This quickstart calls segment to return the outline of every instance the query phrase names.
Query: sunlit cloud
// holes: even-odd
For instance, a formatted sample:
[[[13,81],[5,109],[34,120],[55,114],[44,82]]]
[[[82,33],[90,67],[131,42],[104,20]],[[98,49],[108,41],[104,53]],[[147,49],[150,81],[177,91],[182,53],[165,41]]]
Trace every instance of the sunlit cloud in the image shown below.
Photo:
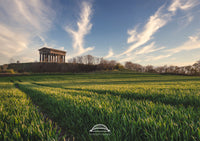
[[[165,47],[156,48],[155,46],[155,42],[152,42],[152,43],[146,46],[141,49],[136,51],[135,54],[139,55],[140,54],[146,54],[154,52],[165,48]]]
[[[161,55],[155,56],[151,59],[154,60],[160,60],[161,59],[170,57],[172,54],[167,54],[165,55]]]
[[[187,37],[190,38],[188,40],[178,47],[166,50],[166,52],[169,52],[174,54],[182,51],[188,51],[196,49],[200,49],[200,41],[199,36],[191,36]]]
[[[148,44],[153,38],[154,34],[160,29],[170,22],[175,13],[178,9],[186,11],[192,8],[198,4],[199,4],[198,0],[173,0],[171,4],[169,6],[163,5],[151,16],[150,17],[147,22],[144,26],[141,32],[138,32],[138,26],[136,26],[132,29],[128,30],[128,32],[127,32],[129,36],[127,40],[127,44],[132,44],[125,51],[120,54],[115,56],[116,58],[120,58],[121,61],[130,61],[130,59],[134,59],[140,55],[147,54],[161,50],[165,48],[166,47],[161,47],[157,48],[156,46],[156,42],[154,40],[152,43]],[[157,56],[155,57],[151,57],[151,60],[157,60],[161,59],[166,58],[172,55],[171,52],[170,54],[166,54]],[[193,16],[187,13],[186,17],[183,17],[188,21],[184,22],[188,25],[193,19]],[[141,49],[137,50],[136,49],[140,47],[142,47]]]
[[[73,47],[76,55],[80,55],[85,53],[94,49],[94,47],[92,47],[84,48],[84,38],[90,31],[92,27],[92,23],[90,22],[92,13],[92,7],[91,3],[86,2],[82,2],[82,6],[79,21],[78,19],[77,25],[78,29],[76,30],[75,30],[68,26],[65,27],[65,30],[72,36],[73,40]]]
[[[16,32],[12,30],[8,27],[5,25],[0,25],[0,38],[1,50],[0,54],[1,53],[7,56],[7,57],[11,57],[12,56],[16,53],[21,51],[26,48],[27,48],[27,45],[29,41],[27,38],[28,34],[26,37],[24,34],[19,34]]]
[[[50,5],[51,3],[38,0],[32,0],[28,1],[24,0],[17,1],[19,0],[8,0],[4,1],[0,1],[1,16],[0,21],[0,39],[1,49],[0,56],[5,56],[2,58],[0,58],[1,62],[0,63],[9,63],[4,61],[6,60],[10,60],[8,59],[15,56],[18,54],[23,54],[23,52],[27,52],[27,48],[30,48],[30,44],[32,44],[35,37],[42,34],[50,29],[52,25],[53,18],[55,17],[55,13],[52,9]],[[24,53],[24,57],[30,57],[29,53]]]
[[[199,4],[199,1],[197,0],[173,0],[172,4],[169,6],[168,11],[170,11],[174,13],[179,9],[183,10],[187,10]]]
[[[182,29],[186,27],[193,21],[194,17],[191,13],[190,13],[186,14],[186,15],[181,17],[177,19],[177,23],[180,25],[179,28]]]
[[[60,50],[64,50],[66,48],[62,47],[57,48]]]
[[[128,49],[121,54],[119,56],[129,54],[131,52],[135,49],[143,45],[152,39],[152,36],[162,27],[170,20],[170,15],[168,14],[163,14],[162,11],[164,7],[165,6],[161,6],[156,12],[155,14],[150,17],[148,21],[144,27],[142,32],[138,33],[135,28],[132,30],[128,30],[128,33],[130,36],[127,41],[127,43],[133,43]]]
[[[112,57],[113,57],[114,54],[112,49],[109,49],[109,50],[108,54],[104,57],[102,58],[106,59]]]

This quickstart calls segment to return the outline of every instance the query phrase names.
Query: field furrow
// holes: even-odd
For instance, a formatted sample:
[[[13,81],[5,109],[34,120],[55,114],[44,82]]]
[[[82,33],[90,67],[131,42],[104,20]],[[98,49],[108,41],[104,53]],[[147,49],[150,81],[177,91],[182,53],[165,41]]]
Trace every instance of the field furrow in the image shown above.
[[[45,119],[41,113],[39,113],[37,108],[32,104],[31,100],[27,98],[26,94],[15,88],[13,83],[7,82],[0,82],[0,140],[56,140],[61,139],[60,132],[57,127],[57,125],[50,120],[49,119]]]
[[[61,130],[62,134],[66,134],[67,138],[84,141],[93,140],[114,140],[118,141],[125,140],[177,140],[200,140],[200,77],[187,76],[163,75],[140,73],[92,73],[90,74],[75,74],[57,75],[41,74],[30,76],[5,77],[0,80],[0,98],[1,139],[20,140],[53,140],[51,139],[60,140],[57,129],[53,123],[56,123]],[[88,132],[96,124],[105,124],[111,132],[108,134],[92,135]],[[49,119],[45,119],[43,115]]]
[[[88,86],[82,85],[74,87],[70,87],[66,85],[62,84],[58,85],[59,83],[57,85],[53,85],[46,83],[45,84],[41,83],[34,83],[36,82],[32,83],[38,85],[43,86],[47,86],[55,88],[61,88],[70,90],[85,91],[96,93],[101,95],[105,94],[109,94],[115,96],[119,96],[122,98],[140,100],[149,100],[153,102],[155,102],[173,105],[183,105],[186,107],[190,106],[194,106],[195,108],[199,108],[200,106],[200,90],[195,88],[174,88],[172,84],[172,87],[157,87],[155,85],[150,87],[151,86],[145,85],[144,86],[138,85],[133,85],[135,84],[129,85],[119,85],[121,86],[115,85],[108,86],[106,85],[96,85],[92,84]]]
[[[20,83],[19,88],[29,96],[41,109],[44,112],[61,126],[65,130],[79,139],[91,139],[95,137],[89,135],[89,131],[92,126],[99,123],[102,123],[108,126],[113,133],[109,136],[101,137],[107,139],[111,138],[121,140],[130,140],[136,138],[140,140],[154,140],[191,139],[199,139],[199,133],[198,135],[200,125],[199,120],[200,114],[197,110],[190,106],[186,108],[184,106],[180,105],[176,107],[168,105],[161,103],[154,103],[150,101],[144,100],[132,100],[125,99],[119,96],[113,96],[109,94],[101,95],[95,92],[89,91],[82,91],[72,90],[60,88],[56,88],[41,86],[29,83]],[[190,135],[188,138],[188,134]]]

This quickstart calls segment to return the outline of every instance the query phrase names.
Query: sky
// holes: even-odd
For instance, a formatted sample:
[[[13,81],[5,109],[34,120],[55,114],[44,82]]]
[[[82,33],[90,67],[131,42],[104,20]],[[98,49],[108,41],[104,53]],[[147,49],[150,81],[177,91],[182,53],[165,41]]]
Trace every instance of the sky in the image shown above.
[[[44,47],[48,47],[67,51],[66,57],[66,61],[71,58],[77,56],[81,56],[89,54],[98,57],[102,57],[108,60],[115,60],[123,64],[127,61],[144,65],[152,65],[156,66],[167,65],[174,65],[181,66],[194,64],[198,60],[200,60],[200,0],[110,0],[27,0],[0,0],[0,64],[5,64],[18,61],[23,62],[39,62],[39,54],[38,49]]]

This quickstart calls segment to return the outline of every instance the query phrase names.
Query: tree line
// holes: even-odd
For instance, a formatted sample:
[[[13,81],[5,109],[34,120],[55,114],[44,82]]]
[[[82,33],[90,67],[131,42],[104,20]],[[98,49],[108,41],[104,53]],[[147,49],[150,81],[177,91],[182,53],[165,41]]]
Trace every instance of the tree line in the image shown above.
[[[95,57],[91,55],[87,55],[85,56],[80,56],[72,58],[68,60],[68,63],[82,64],[91,65],[96,65],[97,70],[113,70],[118,69],[116,70],[121,70],[125,69],[134,71],[135,72],[146,72],[153,73],[168,74],[172,74],[191,75],[200,75],[200,60],[193,64],[194,65],[182,66],[172,66],[174,65],[166,66],[168,65],[160,66],[155,66],[151,65],[143,66],[137,63],[134,63],[130,61],[125,62],[125,64],[123,65],[118,62],[114,60],[106,60],[102,58],[98,57]]]
[[[74,57],[68,60],[68,63],[81,64],[90,65],[94,65],[98,66],[95,68],[98,70],[106,70],[125,69],[123,65],[118,62],[114,60],[109,61],[99,57],[95,57],[91,55],[88,55],[84,56],[80,56]]]
[[[200,61],[198,61],[192,65],[184,66],[176,66],[172,65],[168,66],[167,65],[161,66],[156,67],[151,65],[143,66],[142,65],[130,62],[126,62],[125,64],[125,68],[131,70],[138,72],[150,72],[164,74],[172,74],[189,75],[200,75]]]

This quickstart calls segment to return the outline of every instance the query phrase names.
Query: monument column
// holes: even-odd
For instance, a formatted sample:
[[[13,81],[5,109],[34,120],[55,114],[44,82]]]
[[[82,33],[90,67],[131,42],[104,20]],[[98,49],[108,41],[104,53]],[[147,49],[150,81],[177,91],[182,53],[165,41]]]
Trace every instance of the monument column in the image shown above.
[[[64,56],[60,55],[60,63],[63,63],[63,57]]]
[[[47,60],[47,54],[45,52],[45,61],[44,62],[48,61]]]
[[[64,60],[64,56],[63,55],[61,56],[62,60],[61,58],[63,64]]]
[[[54,54],[52,54],[53,61],[54,63]]]
[[[53,54],[53,62],[55,62],[55,54]]]
[[[44,53],[42,53],[42,62],[44,62]]]
[[[49,62],[49,54],[47,52],[47,62]]]

